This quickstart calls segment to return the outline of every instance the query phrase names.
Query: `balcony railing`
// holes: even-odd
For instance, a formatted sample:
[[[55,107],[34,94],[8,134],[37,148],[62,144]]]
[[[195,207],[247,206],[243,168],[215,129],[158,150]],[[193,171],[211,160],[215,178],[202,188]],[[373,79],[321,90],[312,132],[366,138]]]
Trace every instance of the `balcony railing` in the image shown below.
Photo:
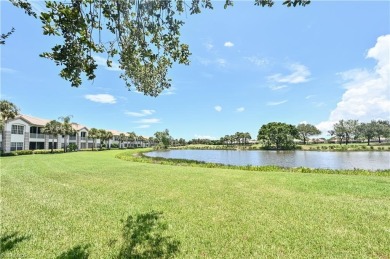
[[[36,133],[30,133],[30,138],[44,139],[45,137],[45,135],[44,134]]]
[[[87,137],[80,137],[80,139],[85,141],[86,139],[87,141]]]
[[[76,140],[76,136],[69,136],[69,140]]]

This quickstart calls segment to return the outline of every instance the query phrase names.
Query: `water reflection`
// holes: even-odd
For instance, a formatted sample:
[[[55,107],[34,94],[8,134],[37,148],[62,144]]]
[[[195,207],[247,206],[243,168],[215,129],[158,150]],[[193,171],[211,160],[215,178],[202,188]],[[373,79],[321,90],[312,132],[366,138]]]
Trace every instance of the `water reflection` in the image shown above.
[[[390,169],[390,152],[377,152],[373,151],[367,152],[334,152],[300,151],[252,151],[218,150],[172,150],[168,151],[156,151],[147,153],[148,156],[169,158],[188,159],[216,163],[235,165],[277,165],[285,167],[303,167],[318,168],[341,169],[352,169],[356,168],[373,170],[380,169]]]

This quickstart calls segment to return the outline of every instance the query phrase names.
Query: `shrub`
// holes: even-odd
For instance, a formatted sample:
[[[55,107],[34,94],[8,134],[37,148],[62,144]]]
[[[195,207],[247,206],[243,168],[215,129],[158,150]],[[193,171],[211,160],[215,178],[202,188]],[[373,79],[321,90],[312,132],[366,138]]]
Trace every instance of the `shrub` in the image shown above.
[[[15,156],[19,155],[14,152],[9,152],[7,153],[1,153],[1,156],[5,156],[3,157],[8,156]]]
[[[20,151],[16,151],[12,152],[15,153],[17,155],[32,155],[33,153],[33,151],[31,150],[18,150]]]
[[[113,143],[112,145],[111,143],[111,148],[119,148],[119,144],[115,143]]]
[[[78,150],[78,146],[74,143],[70,143],[67,147],[67,149],[69,152],[73,152]]]
[[[49,150],[43,149],[39,149],[41,150],[33,150],[33,154],[50,154],[52,153],[50,149]],[[63,153],[63,149],[55,149],[54,148],[53,153]]]

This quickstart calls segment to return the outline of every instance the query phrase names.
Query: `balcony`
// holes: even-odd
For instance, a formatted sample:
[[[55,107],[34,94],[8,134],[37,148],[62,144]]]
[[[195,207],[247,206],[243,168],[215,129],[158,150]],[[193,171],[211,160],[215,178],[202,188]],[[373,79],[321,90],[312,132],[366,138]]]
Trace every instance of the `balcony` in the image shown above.
[[[69,140],[71,141],[75,141],[76,140],[76,136],[69,136]]]
[[[40,139],[44,139],[45,138],[45,134],[35,133],[30,133],[30,138]]]

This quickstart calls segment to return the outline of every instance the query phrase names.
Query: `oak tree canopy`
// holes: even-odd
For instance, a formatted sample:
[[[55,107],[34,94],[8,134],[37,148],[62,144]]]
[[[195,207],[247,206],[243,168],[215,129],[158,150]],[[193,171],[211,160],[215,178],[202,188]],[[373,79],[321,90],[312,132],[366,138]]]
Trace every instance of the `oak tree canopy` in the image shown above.
[[[96,76],[95,71],[98,65],[94,57],[98,54],[105,54],[107,66],[111,66],[114,59],[118,61],[122,72],[120,76],[125,82],[129,90],[133,88],[147,95],[156,97],[165,89],[171,87],[171,80],[168,76],[168,72],[174,63],[189,65],[189,58],[191,54],[188,45],[180,41],[180,30],[184,23],[182,13],[198,14],[203,9],[214,9],[211,0],[192,0],[188,1],[180,0],[173,1],[167,0],[79,0],[57,1],[45,1],[46,10],[37,16],[28,0],[9,0],[14,6],[24,9],[27,14],[41,20],[44,35],[61,37],[61,43],[52,47],[50,51],[40,54],[40,56],[54,61],[57,66],[61,66],[60,76],[71,83],[71,87],[79,87],[82,83],[82,76],[86,76],[87,80],[93,80]],[[305,6],[309,4],[310,0],[287,0],[282,3],[288,7]],[[271,7],[275,4],[273,0],[254,0],[255,5],[263,7]],[[12,34],[13,30],[8,34],[1,35],[1,44],[5,44],[5,39]],[[233,6],[233,0],[225,0],[224,7]]]

